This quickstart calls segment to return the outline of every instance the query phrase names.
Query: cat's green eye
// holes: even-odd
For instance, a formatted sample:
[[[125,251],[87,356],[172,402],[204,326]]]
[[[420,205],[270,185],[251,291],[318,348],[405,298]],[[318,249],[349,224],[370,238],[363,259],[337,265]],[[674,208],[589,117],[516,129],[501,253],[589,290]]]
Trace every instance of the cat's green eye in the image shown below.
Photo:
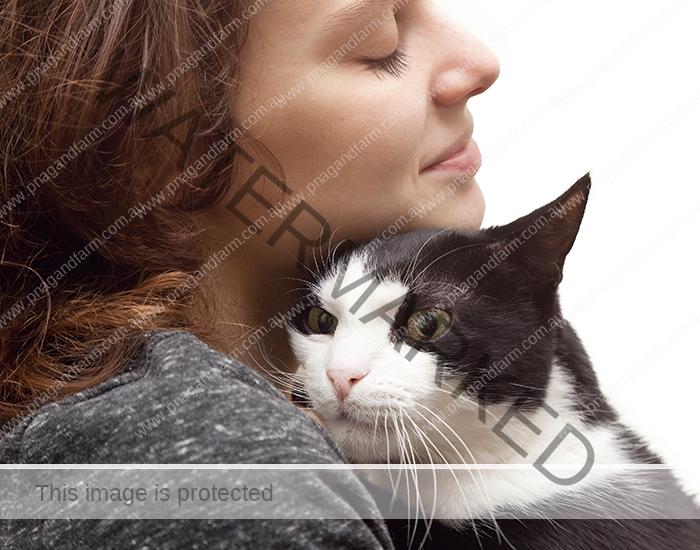
[[[409,336],[415,340],[423,342],[430,342],[436,340],[446,333],[451,324],[451,314],[445,311],[436,309],[419,311],[412,314],[409,318],[405,326]]]
[[[321,334],[332,334],[334,333],[338,323],[337,318],[325,310],[319,307],[313,307],[308,311],[307,318],[307,323],[309,327],[314,333]]]

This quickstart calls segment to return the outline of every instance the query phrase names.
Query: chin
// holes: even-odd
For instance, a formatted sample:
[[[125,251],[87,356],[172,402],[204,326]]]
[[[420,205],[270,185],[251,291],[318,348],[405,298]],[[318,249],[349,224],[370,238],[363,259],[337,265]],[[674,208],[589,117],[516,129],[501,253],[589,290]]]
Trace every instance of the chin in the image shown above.
[[[463,222],[463,226],[464,230],[476,230],[480,228],[483,222],[485,211],[485,199],[481,189],[476,179],[472,178],[469,182],[467,192],[464,198],[466,210],[471,213],[468,219]]]
[[[454,190],[450,183],[446,184],[443,190],[426,199],[422,199],[417,203],[430,212],[425,212],[424,216],[415,219],[415,224],[412,228],[421,228],[432,227],[470,231],[478,230],[483,222],[485,211],[485,200],[480,187],[476,179],[472,178]],[[435,204],[434,209],[430,210],[431,201]]]

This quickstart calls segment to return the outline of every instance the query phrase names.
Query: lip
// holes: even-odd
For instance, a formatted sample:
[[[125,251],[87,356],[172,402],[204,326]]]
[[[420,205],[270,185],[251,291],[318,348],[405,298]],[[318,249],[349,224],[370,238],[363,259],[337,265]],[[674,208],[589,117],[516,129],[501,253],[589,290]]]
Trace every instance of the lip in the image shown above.
[[[473,176],[479,170],[482,160],[481,154],[477,144],[471,136],[465,144],[463,140],[451,148],[435,162],[420,170],[420,174],[425,174],[443,171],[467,173]]]

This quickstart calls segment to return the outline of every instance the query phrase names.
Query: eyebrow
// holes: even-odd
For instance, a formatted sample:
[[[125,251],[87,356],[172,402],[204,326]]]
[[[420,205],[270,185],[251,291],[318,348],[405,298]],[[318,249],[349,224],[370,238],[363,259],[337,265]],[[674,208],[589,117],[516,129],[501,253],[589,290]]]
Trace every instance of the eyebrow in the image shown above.
[[[325,34],[333,29],[333,27],[340,26],[351,22],[356,19],[361,17],[377,7],[386,4],[386,0],[358,0],[341,9],[337,12],[329,16],[320,33]]]

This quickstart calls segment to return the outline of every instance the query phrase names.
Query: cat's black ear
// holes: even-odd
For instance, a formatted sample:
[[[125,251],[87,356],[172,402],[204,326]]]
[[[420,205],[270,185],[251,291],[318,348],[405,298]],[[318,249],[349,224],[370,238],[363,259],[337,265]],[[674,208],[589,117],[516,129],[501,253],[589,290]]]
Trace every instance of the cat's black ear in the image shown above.
[[[491,246],[499,255],[506,254],[512,261],[516,261],[537,281],[557,285],[561,280],[564,261],[574,242],[582,220],[590,192],[591,180],[589,172],[581,178],[568,190],[557,199],[527,215],[520,218],[509,224],[488,229],[489,235],[498,241]]]

